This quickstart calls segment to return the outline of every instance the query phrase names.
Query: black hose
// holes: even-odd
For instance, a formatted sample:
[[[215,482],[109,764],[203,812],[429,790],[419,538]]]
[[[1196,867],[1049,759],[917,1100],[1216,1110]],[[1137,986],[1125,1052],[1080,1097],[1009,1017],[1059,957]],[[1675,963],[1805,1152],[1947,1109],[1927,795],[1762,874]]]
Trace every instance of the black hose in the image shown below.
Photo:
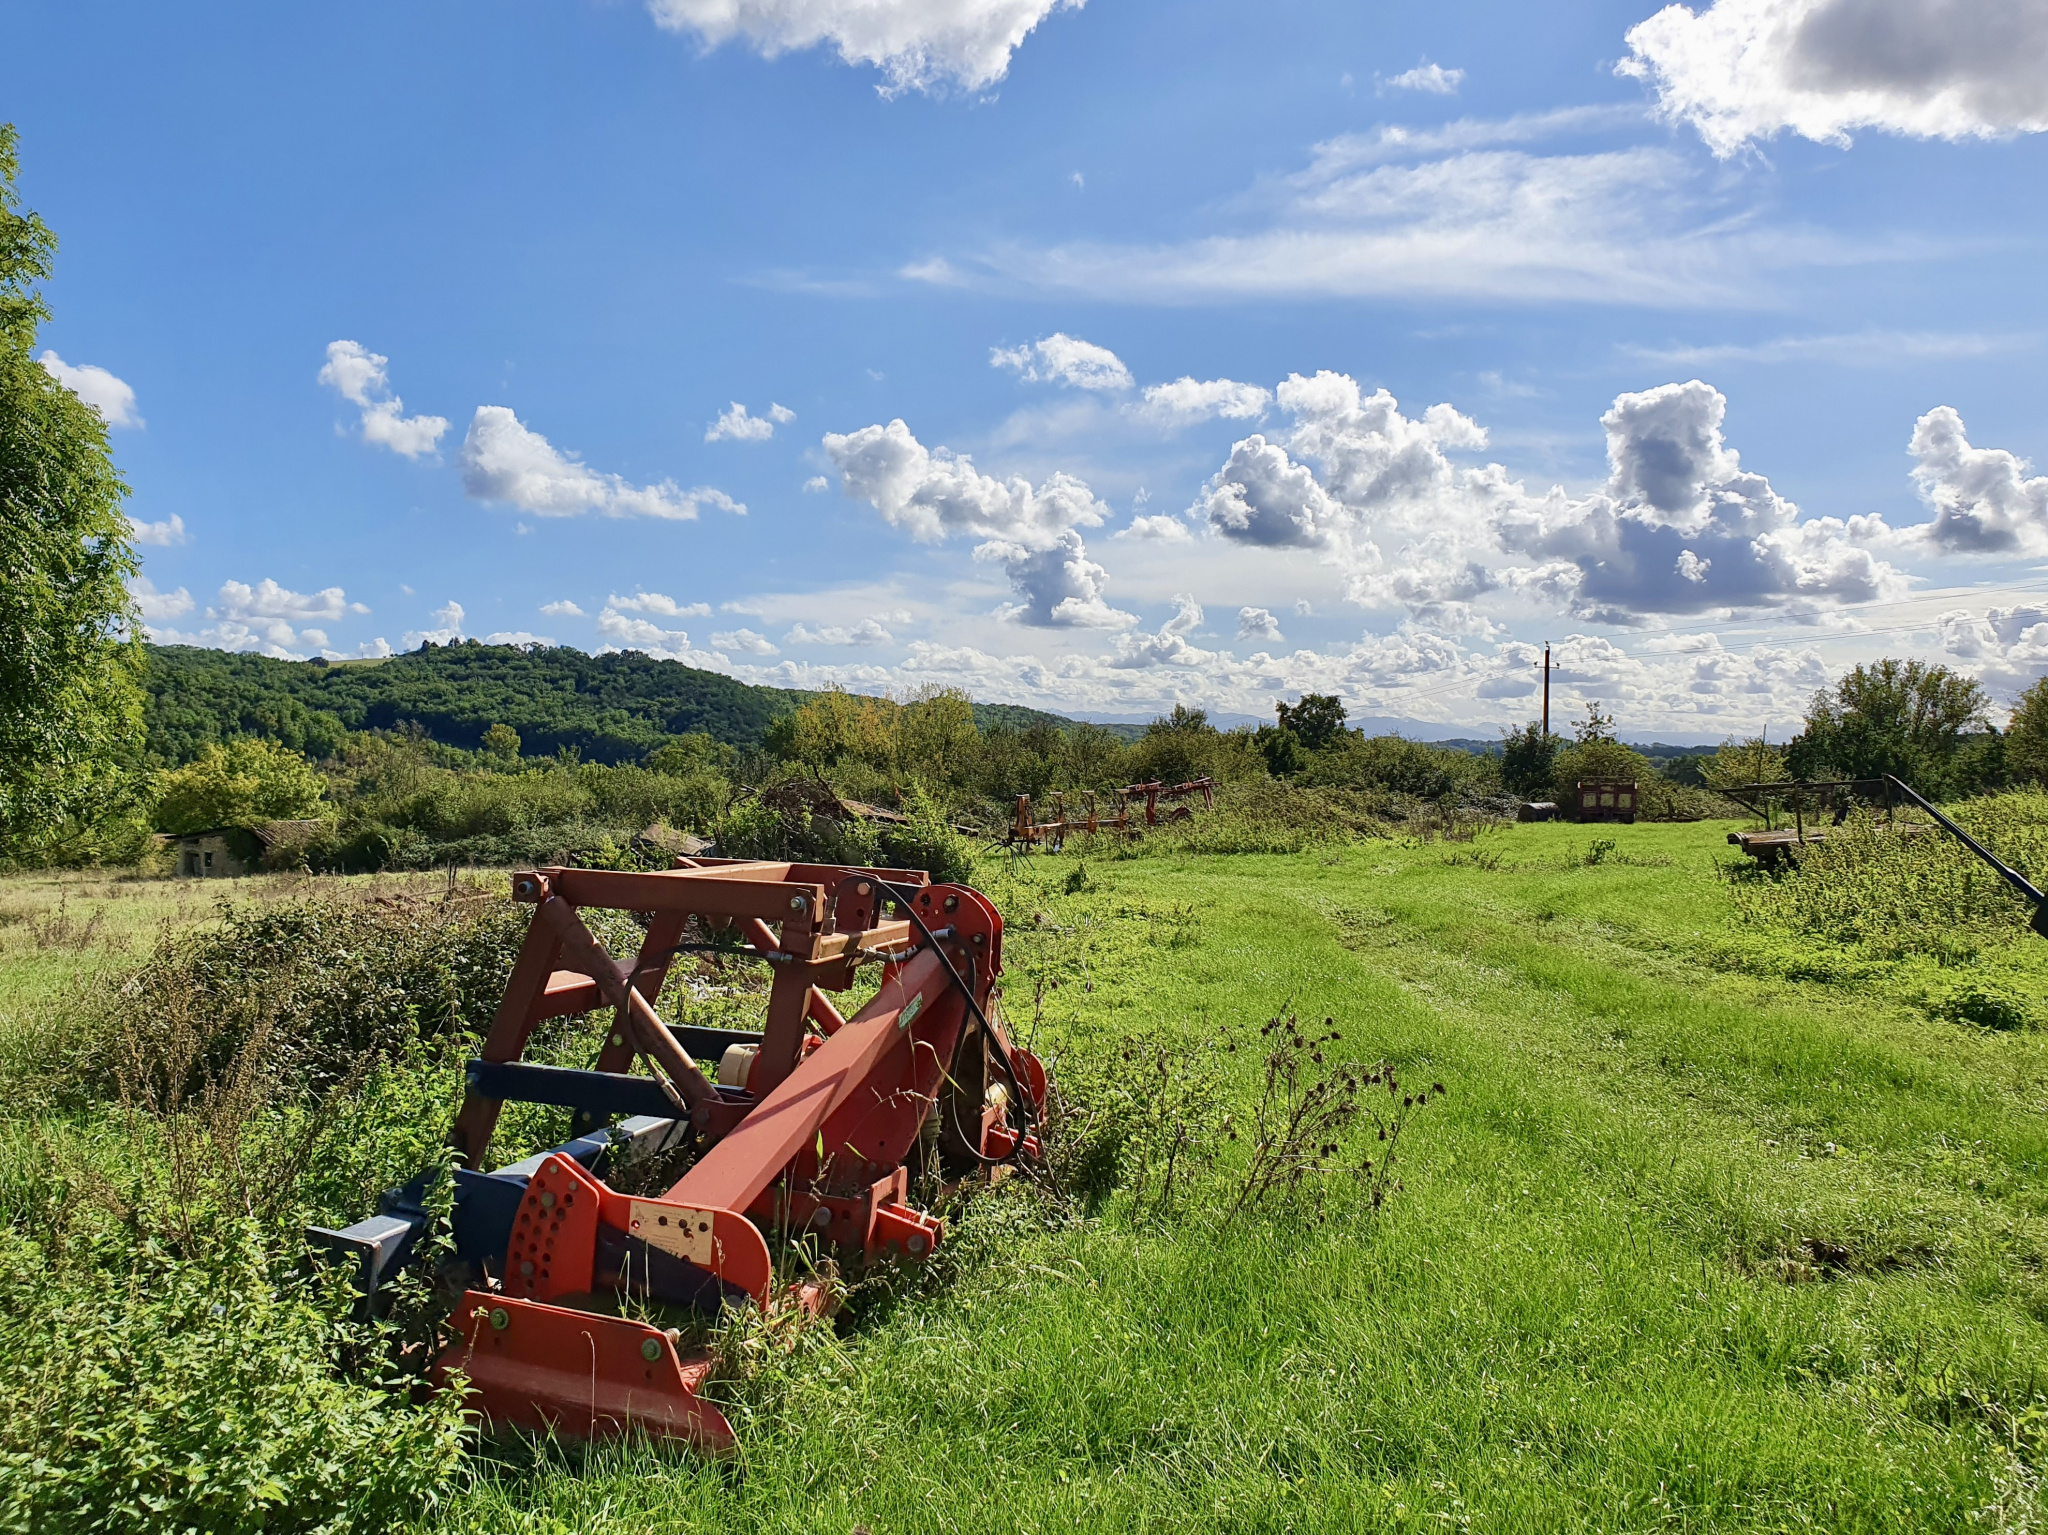
[[[997,1031],[913,904],[914,887],[900,887],[876,878],[875,882],[895,900],[929,945],[953,985],[960,991],[967,1008],[979,1025],[1008,1083],[1024,1123],[1010,1152],[1001,1158],[988,1158],[962,1133],[956,1111],[952,1116],[954,1132],[981,1166],[990,1167],[1016,1163],[1022,1154],[1025,1135],[1038,1118],[1030,1095],[1024,1090],[1007,1049]]]

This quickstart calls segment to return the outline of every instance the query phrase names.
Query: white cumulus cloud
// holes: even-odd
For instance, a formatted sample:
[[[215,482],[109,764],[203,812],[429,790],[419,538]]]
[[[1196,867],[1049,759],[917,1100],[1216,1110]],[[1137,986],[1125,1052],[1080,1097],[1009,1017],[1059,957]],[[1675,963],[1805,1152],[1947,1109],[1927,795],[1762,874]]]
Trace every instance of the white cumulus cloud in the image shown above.
[[[253,586],[232,580],[223,583],[208,617],[243,620],[259,618],[296,622],[337,620],[347,615],[369,613],[366,605],[348,602],[342,587],[332,587],[310,594],[288,590],[267,577]]]
[[[431,615],[437,627],[431,629],[407,631],[402,637],[401,648],[408,651],[416,649],[423,644],[447,645],[464,638],[465,608],[458,602],[452,599]]]
[[[1971,447],[1960,414],[1951,407],[1941,406],[1918,418],[1910,445],[1916,461],[1912,474],[1921,493],[1935,511],[1934,521],[1912,532],[1926,544],[1941,553],[2039,557],[2048,553],[2048,477],[2028,477],[2029,462],[2006,450]]]
[[[172,547],[182,545],[187,542],[187,532],[180,516],[174,514],[167,519],[153,522],[130,521],[131,537],[136,544],[161,547]]]
[[[538,516],[573,516],[595,511],[611,517],[647,516],[672,520],[694,520],[704,504],[742,515],[746,508],[719,490],[702,486],[685,492],[669,479],[652,486],[634,486],[618,475],[596,471],[525,426],[507,406],[479,406],[460,452],[464,491],[473,499],[508,504]]]
[[[1005,537],[1041,547],[1066,528],[1101,525],[1108,511],[1082,480],[1057,472],[1036,488],[1019,476],[1000,481],[975,469],[970,459],[943,448],[926,450],[900,418],[848,434],[827,434],[822,447],[840,473],[846,495],[872,503],[887,521],[922,540],[935,541],[956,534]]]
[[[1671,4],[1627,32],[1631,53],[1619,70],[1653,84],[1665,115],[1691,124],[1716,154],[1725,156],[1786,130],[1820,142],[1846,145],[1853,130],[1868,128],[1919,137],[1956,139],[2048,130],[2048,8],[2038,0],[1719,0],[1699,11]]]
[[[182,586],[171,592],[160,592],[146,577],[138,576],[130,583],[130,593],[145,624],[157,625],[191,612],[195,605],[189,591]]]
[[[309,651],[328,652],[329,636],[322,624],[370,611],[364,604],[348,601],[342,587],[331,587],[312,593],[295,592],[267,578],[253,585],[231,580],[224,583],[204,616],[212,622],[196,632],[183,632],[164,626],[163,620],[180,616],[195,606],[185,589],[160,594],[143,579],[131,588],[149,625],[151,637],[163,643],[187,644],[240,652],[256,652],[282,659],[304,659]]]
[[[543,604],[539,610],[543,615],[553,617],[565,616],[582,617],[585,612],[572,600],[564,599]]]
[[[1425,60],[1416,66],[1381,82],[1381,89],[1412,90],[1441,95],[1455,95],[1465,75],[1463,68],[1447,69],[1438,64]]]
[[[2048,606],[2028,604],[2008,609],[1990,608],[1981,617],[1961,609],[1942,614],[1935,623],[1943,651],[1963,662],[1984,681],[1995,686],[2022,688],[2048,673]]]
[[[1272,393],[1263,387],[1227,379],[1199,380],[1186,376],[1172,382],[1147,386],[1136,412],[1166,426],[1178,427],[1217,417],[1240,420],[1255,420],[1265,415],[1272,404]]]
[[[795,411],[773,402],[765,416],[752,416],[742,402],[733,401],[706,430],[704,440],[710,442],[723,440],[764,441],[772,437],[776,425],[795,421]]]
[[[739,652],[764,656],[779,655],[779,649],[765,636],[746,627],[734,630],[713,633],[710,642],[714,650]]]
[[[1065,5],[1078,8],[1085,0],[647,0],[656,23],[667,30],[695,33],[711,46],[741,39],[769,57],[828,43],[846,64],[874,66],[885,76],[879,92],[888,97],[905,91],[980,90],[1004,78],[1013,52],[1046,16]]]
[[[611,610],[675,618],[708,617],[712,612],[710,605],[702,602],[680,603],[663,593],[640,592],[631,596],[609,595],[606,606]]]
[[[1119,391],[1131,389],[1134,380],[1127,366],[1111,350],[1061,332],[1012,349],[991,348],[991,367],[1014,369],[1024,381],[1054,383],[1092,391]]]
[[[446,418],[424,414],[406,418],[401,398],[390,391],[387,369],[389,359],[347,339],[330,342],[317,380],[334,388],[345,400],[359,407],[363,440],[413,459],[432,451],[451,425]]]
[[[1346,374],[1292,375],[1276,392],[1292,428],[1243,438],[1190,510],[1217,536],[1256,547],[1313,549],[1343,573],[1349,596],[1373,606],[1399,606],[1440,632],[1493,634],[1496,626],[1473,606],[1494,591],[1611,622],[1631,622],[1644,615],[1724,609],[1805,609],[1899,594],[1905,578],[1873,552],[1898,538],[1879,518],[1806,518],[1761,475],[1745,469],[1723,436],[1725,398],[1700,380],[1621,395],[1603,419],[1611,474],[1602,490],[1576,499],[1558,488],[1535,496],[1497,463],[1463,468],[1453,456],[1485,447],[1485,429],[1445,403],[1409,418],[1385,389],[1368,395]]]
[[[1239,640],[1250,640],[1278,642],[1284,639],[1277,619],[1269,610],[1260,607],[1246,606],[1239,609],[1237,631]]]
[[[1105,598],[1109,575],[1103,567],[1088,559],[1081,535],[1069,527],[1048,544],[1036,546],[996,539],[975,548],[975,560],[1002,565],[1020,601],[1000,609],[1001,617],[1032,627],[1122,629],[1136,623],[1136,616],[1110,607]]]
[[[37,360],[46,371],[96,412],[110,428],[138,428],[145,425],[136,410],[136,396],[131,386],[106,369],[93,365],[69,365],[53,350],[45,350]]]
[[[1186,542],[1191,540],[1192,535],[1186,523],[1177,517],[1167,514],[1153,514],[1134,517],[1129,525],[1111,536],[1116,539],[1165,542]]]

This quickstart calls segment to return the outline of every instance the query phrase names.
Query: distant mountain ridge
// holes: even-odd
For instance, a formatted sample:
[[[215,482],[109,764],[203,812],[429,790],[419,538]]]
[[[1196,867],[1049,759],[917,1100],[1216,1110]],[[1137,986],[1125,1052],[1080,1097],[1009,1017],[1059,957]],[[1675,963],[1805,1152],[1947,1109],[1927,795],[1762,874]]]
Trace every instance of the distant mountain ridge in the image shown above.
[[[464,642],[424,648],[374,662],[296,662],[187,646],[148,646],[147,753],[154,763],[189,762],[204,746],[243,734],[268,737],[317,757],[331,754],[349,731],[416,726],[441,744],[474,750],[491,724],[502,723],[519,733],[525,754],[543,757],[570,748],[589,761],[632,763],[673,736],[701,731],[738,748],[758,746],[772,721],[795,710],[816,693],[751,685],[726,675],[628,651],[593,656],[568,647],[523,648]],[[1019,705],[974,703],[979,728],[1069,728],[1091,722],[1129,743],[1144,734],[1144,721],[1060,714]],[[1500,750],[1499,737],[1444,737],[1442,724],[1362,715],[1350,722],[1370,734],[1393,734],[1486,755]],[[1209,717],[1220,728],[1266,722],[1258,717],[1218,712]],[[1655,760],[1682,755],[1688,748],[1657,743],[1637,748]]]
[[[592,656],[567,647],[522,648],[465,643],[429,647],[373,662],[298,662],[184,646],[148,646],[146,721],[148,755],[160,764],[189,762],[206,745],[239,735],[262,735],[318,757],[332,753],[348,731],[417,726],[438,743],[474,750],[491,724],[502,723],[519,733],[524,754],[539,756],[574,748],[586,761],[634,762],[673,736],[701,731],[736,747],[758,746],[770,722],[800,706],[812,693],[750,685],[728,676],[629,651]],[[980,728],[1072,727],[1073,720],[1024,706],[975,703]]]

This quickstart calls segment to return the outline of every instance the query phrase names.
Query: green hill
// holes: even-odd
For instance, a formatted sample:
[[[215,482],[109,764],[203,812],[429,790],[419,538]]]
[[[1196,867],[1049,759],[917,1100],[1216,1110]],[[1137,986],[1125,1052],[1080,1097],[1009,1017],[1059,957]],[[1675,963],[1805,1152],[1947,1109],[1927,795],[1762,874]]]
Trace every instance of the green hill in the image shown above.
[[[473,750],[493,722],[518,731],[525,753],[539,756],[574,747],[586,761],[634,762],[672,736],[698,731],[741,747],[758,745],[768,725],[813,695],[804,692],[753,686],[724,675],[630,652],[591,656],[565,646],[525,649],[466,642],[363,663],[294,662],[185,646],[151,646],[146,717],[149,756],[171,765],[190,761],[205,745],[239,735],[267,736],[318,758],[334,751],[347,731],[417,726],[436,742]],[[1064,717],[1020,706],[975,704],[980,728],[1072,727]]]

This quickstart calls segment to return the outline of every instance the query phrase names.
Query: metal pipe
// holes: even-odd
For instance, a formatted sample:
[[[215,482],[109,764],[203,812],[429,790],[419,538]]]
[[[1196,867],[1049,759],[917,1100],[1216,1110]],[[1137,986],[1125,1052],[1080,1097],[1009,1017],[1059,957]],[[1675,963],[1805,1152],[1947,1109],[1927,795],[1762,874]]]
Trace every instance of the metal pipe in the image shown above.
[[[1888,773],[1884,780],[1931,815],[1938,823],[1995,870],[2018,891],[2040,908],[2048,900],[2048,896],[1986,848],[1920,794],[1902,781]]]

